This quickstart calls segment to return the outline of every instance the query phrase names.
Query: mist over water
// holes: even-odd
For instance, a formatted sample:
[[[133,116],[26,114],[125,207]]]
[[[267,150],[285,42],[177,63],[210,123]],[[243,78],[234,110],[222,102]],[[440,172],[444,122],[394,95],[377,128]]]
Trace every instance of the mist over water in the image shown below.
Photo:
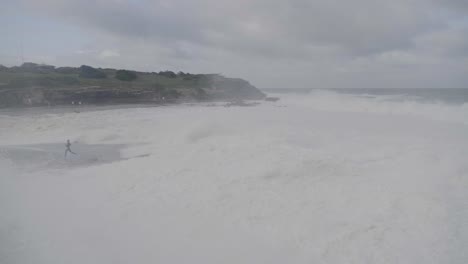
[[[273,96],[278,96],[282,98],[282,102],[286,102],[292,105],[298,105],[310,110],[316,110],[330,112],[339,112],[370,113],[382,115],[389,115],[412,116],[422,117],[426,119],[467,124],[468,122],[468,89],[444,89],[451,90],[444,93],[443,89],[411,89],[407,90],[401,89],[302,89],[289,91],[285,90],[274,91]]]
[[[362,97],[378,99],[383,99],[399,101],[414,101],[426,103],[436,103],[459,104],[463,104],[468,103],[468,89],[459,89],[453,88],[441,89],[405,88],[406,89],[400,88],[354,88],[332,89],[303,89],[285,88],[283,89],[280,88],[276,89],[264,89],[266,92],[282,94],[313,94],[325,92],[350,95],[358,97]]]
[[[313,90],[306,93],[271,93],[282,98],[277,103],[263,102],[255,107],[225,107],[221,104],[196,104],[165,107],[83,108],[76,112],[68,108],[42,109],[34,111],[12,110],[0,112],[0,209],[0,263],[330,263],[466,263],[468,259],[464,252],[468,245],[468,192],[468,105],[428,99],[422,95],[366,91],[352,92]],[[68,138],[78,155],[64,159],[62,155]]]

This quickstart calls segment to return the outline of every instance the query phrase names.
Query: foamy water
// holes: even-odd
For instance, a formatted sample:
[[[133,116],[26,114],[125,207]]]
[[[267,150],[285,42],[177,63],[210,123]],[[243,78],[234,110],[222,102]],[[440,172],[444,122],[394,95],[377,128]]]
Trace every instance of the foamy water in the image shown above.
[[[465,104],[426,103],[408,100],[391,100],[387,97],[370,98],[329,92],[316,92],[306,95],[282,94],[278,103],[263,103],[256,107],[210,107],[206,105],[119,109],[95,109],[91,111],[57,113],[49,112],[0,115],[0,263],[463,263],[467,263],[468,233],[468,137],[468,110]],[[63,159],[61,147],[67,139],[71,140],[79,155]],[[44,153],[55,153],[44,163]]]

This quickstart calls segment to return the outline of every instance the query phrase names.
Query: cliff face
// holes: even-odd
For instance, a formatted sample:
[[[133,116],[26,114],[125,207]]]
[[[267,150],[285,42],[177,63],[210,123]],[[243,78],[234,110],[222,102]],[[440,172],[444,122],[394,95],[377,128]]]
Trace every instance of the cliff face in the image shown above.
[[[5,67],[0,67],[0,107],[51,105],[61,105],[74,103],[91,104],[145,103],[153,103],[189,101],[229,100],[258,100],[266,97],[263,93],[245,80],[229,78],[214,74],[192,74],[180,72],[176,73],[168,71],[152,73],[106,69],[97,69],[87,66],[76,68],[69,67],[55,68],[54,66],[26,63],[22,66],[9,68]]]
[[[213,98],[224,99],[246,99],[259,100],[265,98],[265,94],[264,94],[259,90],[248,82],[242,79],[227,78],[219,76],[214,76],[211,80],[211,89],[207,89],[211,94]]]

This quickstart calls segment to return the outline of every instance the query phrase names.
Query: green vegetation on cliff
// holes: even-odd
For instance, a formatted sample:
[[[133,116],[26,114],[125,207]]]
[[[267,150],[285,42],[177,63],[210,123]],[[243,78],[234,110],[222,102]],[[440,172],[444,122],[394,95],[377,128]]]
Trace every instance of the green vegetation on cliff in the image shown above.
[[[263,99],[265,95],[245,80],[239,79],[227,78],[217,74],[205,74],[175,73],[171,71],[153,72],[140,72],[127,70],[103,69],[84,65],[80,67],[60,67],[31,63],[25,63],[20,66],[8,67],[0,66],[0,107],[38,105],[52,105],[69,104],[73,102],[81,102],[85,104],[126,103],[154,103],[188,101],[256,99]]]

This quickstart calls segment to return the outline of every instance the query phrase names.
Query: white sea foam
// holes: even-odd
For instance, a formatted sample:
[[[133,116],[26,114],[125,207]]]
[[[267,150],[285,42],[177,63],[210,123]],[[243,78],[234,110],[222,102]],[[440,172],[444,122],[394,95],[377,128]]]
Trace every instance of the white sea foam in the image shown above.
[[[466,105],[456,106],[353,96],[320,92],[304,96],[286,95],[277,103],[264,103],[257,107],[209,107],[205,105],[122,109],[64,114],[0,115],[0,263],[292,263],[467,263],[465,250],[468,246],[468,192],[468,130]],[[24,171],[25,162],[39,162],[37,151],[58,152],[50,157],[60,158],[60,166],[37,166]],[[79,154],[93,159],[74,157],[64,160],[59,147],[69,138]],[[104,158],[119,150],[121,158]]]
[[[441,102],[422,102],[411,96],[401,94],[391,95],[369,95],[363,94],[355,95],[338,93],[330,90],[314,90],[308,94],[300,97],[294,94],[280,95],[288,104],[297,105],[304,107],[325,111],[342,112],[375,113],[399,115],[406,115],[424,117],[428,119],[461,123],[468,124],[468,104],[449,104]]]

